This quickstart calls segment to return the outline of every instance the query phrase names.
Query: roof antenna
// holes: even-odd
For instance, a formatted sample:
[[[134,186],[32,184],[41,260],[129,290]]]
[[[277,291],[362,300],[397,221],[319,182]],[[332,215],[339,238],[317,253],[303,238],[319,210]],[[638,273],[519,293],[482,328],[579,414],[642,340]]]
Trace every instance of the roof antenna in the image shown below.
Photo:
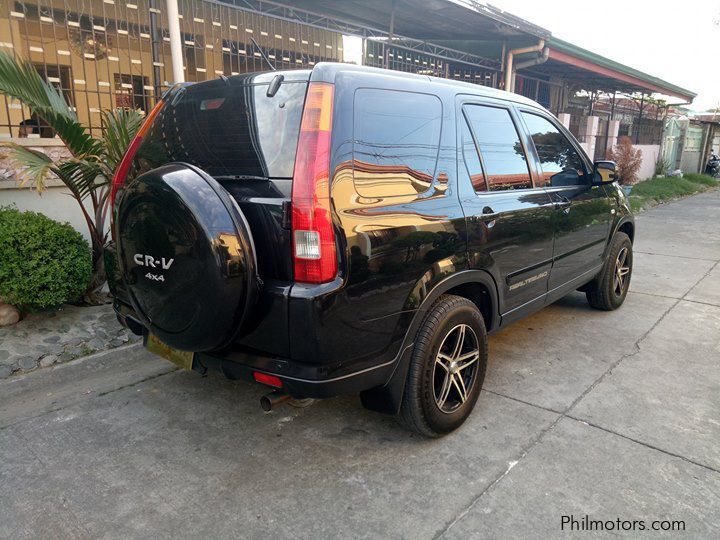
[[[269,59],[265,54],[258,43],[257,42],[252,36],[251,38],[250,38],[252,42],[257,49],[261,56],[265,61],[273,72],[276,70],[275,66],[271,63]]]

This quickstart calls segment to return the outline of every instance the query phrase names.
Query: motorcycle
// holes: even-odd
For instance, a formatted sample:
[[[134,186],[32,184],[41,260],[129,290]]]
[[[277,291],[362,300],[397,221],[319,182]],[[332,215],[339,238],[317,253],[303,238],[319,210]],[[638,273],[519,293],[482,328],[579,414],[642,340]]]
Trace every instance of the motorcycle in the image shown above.
[[[709,159],[706,165],[704,173],[715,178],[720,178],[720,157],[712,151]]]

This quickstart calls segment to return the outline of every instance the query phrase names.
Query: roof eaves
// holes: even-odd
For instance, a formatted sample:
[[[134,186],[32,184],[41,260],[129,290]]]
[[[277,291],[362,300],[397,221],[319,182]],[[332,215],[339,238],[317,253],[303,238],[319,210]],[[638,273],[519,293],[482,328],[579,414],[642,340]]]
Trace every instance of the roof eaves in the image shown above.
[[[670,90],[672,93],[679,94],[692,100],[697,96],[697,93],[691,91],[620,63],[588,50],[558,38],[550,37],[547,44],[552,48],[568,54],[582,59],[636,78],[658,87]]]

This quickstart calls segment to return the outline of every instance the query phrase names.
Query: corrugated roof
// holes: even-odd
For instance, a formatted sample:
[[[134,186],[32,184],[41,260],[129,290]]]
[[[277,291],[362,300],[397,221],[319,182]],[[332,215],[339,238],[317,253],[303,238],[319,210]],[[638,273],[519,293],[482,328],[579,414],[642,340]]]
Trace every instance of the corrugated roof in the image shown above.
[[[659,89],[659,93],[664,93],[684,98],[690,101],[696,97],[697,93],[691,91],[613,60],[558,38],[551,37],[547,39],[547,44],[551,50],[556,50],[574,57],[581,59],[639,80]]]
[[[490,4],[477,1],[478,0],[445,0],[471,10],[502,24],[512,27],[519,31],[540,37],[547,37],[551,36],[551,32],[546,29],[505,11]]]

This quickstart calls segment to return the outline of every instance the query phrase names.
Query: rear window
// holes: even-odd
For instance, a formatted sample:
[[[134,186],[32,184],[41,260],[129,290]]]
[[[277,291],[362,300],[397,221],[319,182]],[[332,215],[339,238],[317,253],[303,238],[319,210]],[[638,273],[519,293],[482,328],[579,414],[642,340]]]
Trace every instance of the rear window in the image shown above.
[[[442,104],[438,97],[425,94],[376,89],[357,89],[354,99],[353,141],[353,164],[355,188],[360,195],[371,197],[382,197],[420,194],[429,189],[432,183],[438,158],[442,119]]]
[[[239,84],[231,79],[227,84],[221,80],[186,87],[178,98],[171,97],[158,115],[137,154],[138,174],[170,162],[181,161],[197,166],[212,176],[254,176],[272,178],[292,178],[302,112],[307,86],[307,82],[284,82],[273,97],[267,97],[268,84]]]
[[[521,189],[528,189],[533,187],[523,146],[520,141],[519,135],[508,109],[478,105],[468,105],[463,108],[473,132],[481,158],[490,191]]]

